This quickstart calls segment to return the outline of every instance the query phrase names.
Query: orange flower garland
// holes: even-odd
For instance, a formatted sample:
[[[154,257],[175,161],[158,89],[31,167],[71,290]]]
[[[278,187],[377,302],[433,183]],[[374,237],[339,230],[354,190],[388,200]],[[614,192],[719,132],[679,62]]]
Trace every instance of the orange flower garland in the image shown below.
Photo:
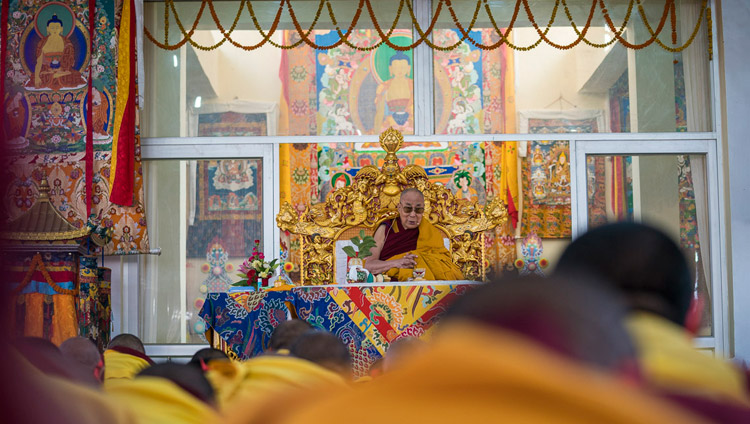
[[[434,13],[428,27],[424,29],[420,26],[410,0],[400,0],[395,19],[386,33],[378,23],[371,0],[360,0],[355,13],[346,31],[342,31],[336,19],[330,0],[320,0],[313,20],[309,28],[304,29],[298,20],[290,0],[280,0],[279,8],[268,31],[263,30],[252,6],[252,0],[240,0],[240,6],[230,28],[226,30],[222,25],[214,8],[213,0],[202,0],[195,22],[187,32],[180,19],[173,0],[165,0],[164,23],[164,42],[159,42],[146,27],[145,34],[149,40],[162,49],[175,50],[188,43],[198,49],[206,51],[214,50],[228,41],[233,45],[247,51],[255,50],[268,43],[277,48],[286,49],[296,48],[303,43],[314,49],[325,50],[336,48],[342,44],[359,51],[370,51],[384,44],[398,51],[410,50],[425,42],[433,50],[448,51],[455,49],[464,41],[482,50],[493,50],[504,44],[515,50],[524,51],[533,49],[543,41],[554,48],[567,50],[583,43],[596,48],[603,48],[617,42],[628,48],[638,50],[655,43],[669,52],[680,52],[692,44],[704,19],[708,27],[709,57],[712,57],[712,24],[708,0],[703,0],[699,17],[690,36],[683,45],[677,46],[677,21],[675,0],[665,0],[663,13],[655,29],[649,22],[642,4],[642,0],[630,0],[626,14],[618,30],[611,18],[604,0],[593,0],[585,24],[580,28],[575,24],[566,0],[556,0],[548,23],[543,29],[538,24],[527,0],[517,0],[511,19],[503,32],[497,23],[486,0],[478,0],[469,27],[464,27],[459,20],[450,0],[438,0]],[[447,9],[455,26],[461,35],[459,41],[449,46],[438,46],[431,41],[430,37],[443,10]],[[223,38],[213,45],[205,46],[197,43],[192,38],[205,9],[207,4],[210,15]],[[529,21],[539,36],[538,40],[528,46],[516,46],[510,40],[510,34],[517,21],[522,6]],[[350,42],[349,38],[355,30],[364,10],[366,10],[381,40],[373,45],[357,46]],[[562,4],[567,19],[578,37],[570,44],[558,44],[547,36],[557,16],[558,7]],[[249,13],[254,26],[263,38],[256,44],[244,45],[232,39],[232,35],[245,8]],[[391,37],[401,16],[405,2],[412,24],[419,37],[406,47],[393,44]],[[500,39],[494,44],[486,45],[472,39],[469,35],[474,28],[482,4],[492,26]],[[328,45],[318,45],[311,36],[325,7],[340,40]],[[631,43],[622,36],[632,16],[632,11],[635,4],[642,20],[650,35],[643,43]],[[598,6],[608,27],[614,34],[614,38],[606,43],[594,43],[586,38]],[[282,13],[285,8],[299,37],[294,43],[287,46],[274,42],[271,38],[278,28]],[[171,14],[184,38],[174,44],[169,44],[169,19]],[[671,31],[671,47],[658,37],[667,25],[668,17]]]

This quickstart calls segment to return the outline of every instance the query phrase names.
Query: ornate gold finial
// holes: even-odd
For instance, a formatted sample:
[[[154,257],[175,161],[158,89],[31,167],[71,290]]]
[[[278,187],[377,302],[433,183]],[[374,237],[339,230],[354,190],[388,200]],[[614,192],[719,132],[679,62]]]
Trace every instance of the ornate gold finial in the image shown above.
[[[43,177],[38,188],[39,192],[39,196],[38,200],[41,201],[49,201],[49,197],[50,187],[46,176],[44,177]]]
[[[396,153],[403,145],[403,136],[399,131],[389,128],[380,135],[379,141],[382,147],[387,153],[384,159],[384,163],[381,169],[385,182],[383,193],[391,197],[397,196],[400,192],[399,184],[405,184],[405,179],[400,175],[401,171]]]
[[[402,147],[403,143],[403,135],[398,131],[391,127],[379,135],[379,141],[380,145],[387,153],[386,159],[389,155],[393,155],[395,158],[395,153]]]

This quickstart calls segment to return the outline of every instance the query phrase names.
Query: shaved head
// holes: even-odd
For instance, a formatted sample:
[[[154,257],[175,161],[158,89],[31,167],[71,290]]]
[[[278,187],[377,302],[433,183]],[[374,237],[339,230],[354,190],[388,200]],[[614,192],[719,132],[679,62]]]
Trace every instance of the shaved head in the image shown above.
[[[59,348],[63,355],[68,358],[78,362],[93,369],[101,359],[101,354],[95,344],[89,339],[85,337],[74,337],[68,339],[61,344]]]
[[[269,343],[269,350],[274,351],[278,351],[284,349],[289,350],[298,338],[303,334],[313,329],[313,327],[308,323],[302,320],[297,319],[293,319],[282,322],[278,325],[272,334]]]
[[[311,330],[298,337],[290,350],[293,356],[313,362],[323,367],[340,374],[346,377],[350,377],[352,370],[352,361],[348,347],[337,337],[331,333],[323,331]]]
[[[123,333],[113,338],[108,345],[108,348],[119,347],[123,347],[135,350],[141,353],[145,353],[145,349],[141,340],[137,336],[127,333]]]
[[[81,365],[85,371],[86,375],[94,377],[97,381],[101,381],[103,377],[101,370],[103,366],[103,360],[98,348],[93,341],[85,337],[72,337],[63,342],[59,348],[64,357]]]
[[[420,199],[424,202],[424,196],[422,192],[416,188],[406,188],[401,192],[400,197],[400,201],[404,200],[405,197],[411,197],[416,195]]]

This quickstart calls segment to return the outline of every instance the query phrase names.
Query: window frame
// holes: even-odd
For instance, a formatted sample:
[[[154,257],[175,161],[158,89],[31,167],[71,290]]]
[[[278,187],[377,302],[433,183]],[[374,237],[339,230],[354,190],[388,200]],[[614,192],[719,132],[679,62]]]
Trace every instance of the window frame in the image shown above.
[[[686,154],[705,155],[706,171],[706,191],[709,238],[711,289],[712,335],[694,338],[694,346],[704,349],[711,349],[721,353],[729,352],[728,324],[729,318],[728,307],[729,299],[725,284],[727,271],[726,267],[725,246],[722,242],[725,238],[724,208],[719,196],[722,164],[718,152],[719,148],[717,139],[696,137],[696,133],[684,133],[686,138],[675,139],[664,137],[657,139],[652,138],[655,134],[625,143],[609,139],[579,140],[573,143],[576,153],[571,152],[571,157],[575,158],[575,163],[570,163],[575,176],[571,175],[571,207],[573,239],[581,235],[588,229],[587,176],[586,158],[590,155],[635,155]]]
[[[424,43],[414,50],[414,56],[415,135],[404,135],[405,142],[442,141],[452,142],[560,140],[569,142],[571,167],[571,214],[573,239],[587,229],[585,158],[587,154],[706,154],[706,162],[710,240],[711,244],[711,279],[713,298],[713,336],[697,338],[695,346],[728,354],[732,351],[728,300],[729,294],[726,231],[726,200],[724,174],[724,142],[721,114],[719,61],[714,57],[709,66],[712,132],[555,134],[519,134],[434,135],[434,91],[432,50]],[[278,252],[280,231],[275,224],[275,217],[279,210],[279,145],[287,143],[327,143],[378,142],[378,135],[354,136],[270,136],[248,137],[150,137],[141,139],[142,160],[177,159],[199,159],[256,156],[247,153],[259,148],[270,151],[273,172],[264,173],[264,189],[273,193],[272,214],[267,216],[264,208],[264,223],[272,223],[273,252]],[[117,278],[113,275],[113,305],[119,305],[119,309],[113,308],[113,333],[136,332],[139,327],[138,319],[141,301],[138,294],[138,283],[142,268],[140,257],[124,256],[118,259],[122,277],[116,289],[115,284]],[[183,356],[204,345],[166,344],[148,344],[147,349],[159,356]],[[413,0],[415,14],[420,23],[427,26],[432,10],[432,0]],[[720,51],[715,26],[711,46],[714,52]],[[709,6],[716,10],[716,0],[709,0]],[[263,234],[266,239],[265,250],[270,249],[265,229]],[[265,178],[272,178],[268,186]],[[125,278],[137,274],[139,278]],[[107,260],[115,267],[117,262]]]

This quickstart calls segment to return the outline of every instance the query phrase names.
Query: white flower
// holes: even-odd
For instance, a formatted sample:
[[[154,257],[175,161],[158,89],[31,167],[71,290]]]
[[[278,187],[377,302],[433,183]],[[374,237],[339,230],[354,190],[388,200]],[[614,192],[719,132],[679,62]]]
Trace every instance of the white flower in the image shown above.
[[[259,276],[262,278],[267,278],[269,277],[269,273],[265,272],[261,272],[260,274],[259,272]]]
[[[20,19],[21,17],[21,13],[19,11],[15,11],[13,14],[13,18],[16,19]]]
[[[263,261],[259,260],[254,260],[253,262],[252,260],[251,266],[256,269],[260,268],[263,264]]]

